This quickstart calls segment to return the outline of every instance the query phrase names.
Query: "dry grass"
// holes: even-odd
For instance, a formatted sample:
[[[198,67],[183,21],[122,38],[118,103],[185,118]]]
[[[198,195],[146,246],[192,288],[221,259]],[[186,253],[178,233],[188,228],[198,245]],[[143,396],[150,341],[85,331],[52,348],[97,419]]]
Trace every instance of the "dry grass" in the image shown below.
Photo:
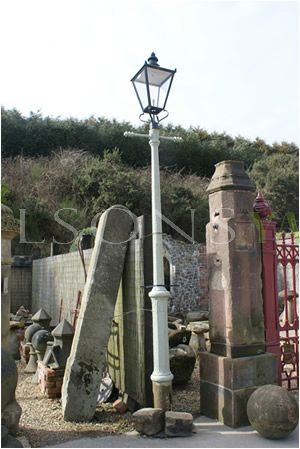
[[[16,398],[22,408],[22,413],[20,423],[20,429],[19,436],[24,435],[29,441],[32,447],[42,447],[49,446],[74,439],[91,436],[103,436],[111,434],[122,434],[134,430],[131,413],[127,412],[121,416],[109,403],[98,406],[93,421],[88,423],[79,423],[65,422],[63,419],[60,400],[52,400],[45,397],[41,392],[38,386],[31,383],[32,375],[24,374],[24,369],[18,361],[18,368],[19,378],[16,393]],[[173,410],[190,412],[195,415],[199,414],[199,381],[198,364],[195,368],[191,381],[184,387],[175,387],[173,394]]]

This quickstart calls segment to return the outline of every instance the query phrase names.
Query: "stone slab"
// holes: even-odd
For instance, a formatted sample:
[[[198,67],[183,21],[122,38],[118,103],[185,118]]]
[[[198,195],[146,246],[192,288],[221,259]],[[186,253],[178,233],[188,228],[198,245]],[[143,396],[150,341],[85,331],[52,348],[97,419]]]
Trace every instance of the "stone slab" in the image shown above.
[[[276,383],[277,377],[277,359],[276,355],[269,353],[262,354],[257,356],[244,357],[232,359],[233,358],[219,356],[215,354],[206,352],[202,352],[199,354],[200,362],[200,379],[233,390],[268,384]]]
[[[82,302],[70,355],[67,362],[62,390],[62,409],[64,419],[68,421],[88,421],[92,419],[95,412],[100,384],[105,365],[106,353],[117,295],[122,275],[127,246],[133,226],[132,217],[120,206],[111,208],[102,215],[98,227],[96,238],[83,295]]]
[[[176,437],[189,436],[192,434],[193,426],[193,417],[190,413],[171,411],[165,412],[165,432],[166,436],[172,437]]]

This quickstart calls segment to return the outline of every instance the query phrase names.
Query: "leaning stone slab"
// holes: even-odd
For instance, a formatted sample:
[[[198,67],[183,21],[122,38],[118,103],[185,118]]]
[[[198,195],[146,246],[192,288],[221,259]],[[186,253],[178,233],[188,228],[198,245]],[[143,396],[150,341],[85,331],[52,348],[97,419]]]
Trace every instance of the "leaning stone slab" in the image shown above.
[[[81,307],[73,340],[70,356],[67,361],[62,390],[62,406],[63,416],[66,421],[88,421],[92,419],[95,412],[101,379],[105,364],[106,351],[110,334],[116,299],[122,275],[127,246],[133,226],[132,216],[121,206],[114,206],[102,215],[99,223],[93,252],[83,295]]]
[[[165,433],[167,436],[174,437],[190,436],[192,434],[193,424],[193,417],[190,413],[169,411],[165,413]]]
[[[144,434],[149,436],[154,435],[164,430],[164,413],[162,409],[158,408],[143,408],[133,413],[133,417],[135,429],[140,433]]]

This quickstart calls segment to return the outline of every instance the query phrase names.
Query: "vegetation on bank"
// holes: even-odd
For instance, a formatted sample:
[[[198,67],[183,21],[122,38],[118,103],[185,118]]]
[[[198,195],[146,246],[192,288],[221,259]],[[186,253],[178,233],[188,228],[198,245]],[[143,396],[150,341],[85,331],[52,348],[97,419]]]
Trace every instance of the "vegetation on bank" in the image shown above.
[[[2,201],[12,208],[18,217],[21,209],[26,209],[26,239],[40,243],[45,238],[44,244],[16,244],[15,253],[29,254],[33,247],[40,247],[44,255],[49,253],[49,244],[53,237],[59,242],[69,243],[61,246],[62,252],[67,251],[78,230],[90,226],[94,216],[114,204],[124,204],[137,215],[151,212],[150,152],[147,139],[124,138],[124,131],[148,132],[145,127],[135,128],[128,123],[92,117],[83,120],[43,117],[38,113],[25,117],[16,110],[6,110],[2,108]],[[196,241],[205,241],[205,225],[208,220],[208,203],[205,191],[209,180],[214,171],[214,164],[227,159],[242,160],[251,177],[272,207],[273,217],[279,224],[278,230],[286,227],[289,219],[289,226],[297,227],[298,213],[298,147],[292,143],[283,142],[270,145],[258,138],[253,141],[239,136],[234,138],[226,134],[209,133],[199,128],[186,130],[179,126],[168,125],[162,128],[162,134],[182,136],[184,142],[179,145],[166,140],[161,143],[160,152],[163,214],[186,233],[192,236],[192,214],[195,222],[194,235]],[[179,238],[178,232],[164,223],[164,230]],[[59,218],[69,224],[69,228],[59,222]]]

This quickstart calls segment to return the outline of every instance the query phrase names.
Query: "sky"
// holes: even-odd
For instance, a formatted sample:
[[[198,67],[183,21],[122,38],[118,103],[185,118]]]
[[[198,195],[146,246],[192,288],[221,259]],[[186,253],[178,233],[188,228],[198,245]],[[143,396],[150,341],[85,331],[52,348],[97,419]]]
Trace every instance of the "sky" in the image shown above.
[[[0,75],[1,103],[6,108],[16,108],[25,115],[39,110],[43,116],[87,118],[92,115],[139,125],[140,107],[130,80],[154,50],[162,67],[177,68],[167,107],[170,116],[163,123],[204,128],[210,132],[225,132],[233,136],[241,135],[250,139],[263,138],[268,143],[290,141],[299,144],[299,5],[297,1],[278,1],[150,0],[1,0],[1,57],[2,67]]]

